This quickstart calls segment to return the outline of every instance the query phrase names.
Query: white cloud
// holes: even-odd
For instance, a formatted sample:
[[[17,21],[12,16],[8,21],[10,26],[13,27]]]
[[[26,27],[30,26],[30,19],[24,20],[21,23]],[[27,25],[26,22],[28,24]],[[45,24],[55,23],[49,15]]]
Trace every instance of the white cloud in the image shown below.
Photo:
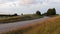
[[[18,1],[16,0],[0,0],[0,4],[10,2]]]
[[[36,0],[20,0],[20,4],[30,4],[34,2]]]
[[[20,13],[18,14],[23,13],[31,13],[35,12],[37,10],[41,10],[41,12],[45,11],[49,8],[53,8],[56,7],[54,8],[59,8],[60,4],[60,0],[3,0],[5,1],[1,0],[0,1],[0,12],[5,13]],[[58,10],[60,9],[56,9]],[[32,12],[32,11],[33,11],[34,12]]]

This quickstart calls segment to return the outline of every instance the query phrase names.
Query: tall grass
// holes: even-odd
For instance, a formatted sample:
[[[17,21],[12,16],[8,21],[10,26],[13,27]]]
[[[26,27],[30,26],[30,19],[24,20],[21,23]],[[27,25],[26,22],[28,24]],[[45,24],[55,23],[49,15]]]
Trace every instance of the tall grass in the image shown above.
[[[9,32],[3,33],[6,34],[60,34],[60,16],[56,16],[58,17],[54,17],[41,21],[40,21],[34,24],[29,25],[26,27],[21,29],[17,28],[16,30],[13,30]]]

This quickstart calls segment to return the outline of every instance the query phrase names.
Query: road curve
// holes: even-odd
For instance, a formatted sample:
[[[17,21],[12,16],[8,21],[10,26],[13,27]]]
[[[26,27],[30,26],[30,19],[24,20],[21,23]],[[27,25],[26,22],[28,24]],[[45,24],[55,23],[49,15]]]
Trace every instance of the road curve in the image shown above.
[[[50,17],[46,17],[42,18],[33,20],[24,21],[16,22],[12,23],[0,24],[0,33],[5,31],[10,30],[14,28],[21,27],[25,26],[25,25],[34,23],[38,21],[44,20]]]

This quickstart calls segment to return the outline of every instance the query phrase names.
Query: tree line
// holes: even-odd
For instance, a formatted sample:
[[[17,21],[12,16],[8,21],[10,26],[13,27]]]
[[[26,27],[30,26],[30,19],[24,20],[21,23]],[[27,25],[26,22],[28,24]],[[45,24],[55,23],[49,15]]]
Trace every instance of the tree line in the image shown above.
[[[47,16],[56,15],[56,9],[54,8],[50,9],[52,8],[49,8],[46,13],[42,14],[41,13],[38,9],[38,11],[36,11],[36,14],[41,16],[42,15]],[[17,13],[16,13],[13,15],[17,16]],[[24,13],[20,14],[23,15],[23,14]]]
[[[54,8],[52,9],[48,9],[46,13],[42,14],[41,13],[40,11],[36,11],[36,14],[42,16],[40,15],[49,16],[56,15],[56,9]]]

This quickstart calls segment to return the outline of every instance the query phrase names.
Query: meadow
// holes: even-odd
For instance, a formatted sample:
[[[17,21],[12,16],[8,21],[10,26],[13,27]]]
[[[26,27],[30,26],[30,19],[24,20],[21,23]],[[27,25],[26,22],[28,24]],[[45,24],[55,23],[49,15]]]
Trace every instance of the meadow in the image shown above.
[[[12,30],[8,32],[2,33],[5,34],[60,34],[60,16],[54,16],[56,17],[52,17],[42,21],[40,21],[34,24],[32,24],[22,28],[18,28],[14,30]]]
[[[7,16],[2,17],[1,15],[0,19],[0,23],[8,23],[20,21],[31,20],[39,18],[42,18],[44,16],[40,16],[35,14],[26,14],[28,15],[24,15],[20,16],[22,15],[15,16],[11,16],[5,17]]]

